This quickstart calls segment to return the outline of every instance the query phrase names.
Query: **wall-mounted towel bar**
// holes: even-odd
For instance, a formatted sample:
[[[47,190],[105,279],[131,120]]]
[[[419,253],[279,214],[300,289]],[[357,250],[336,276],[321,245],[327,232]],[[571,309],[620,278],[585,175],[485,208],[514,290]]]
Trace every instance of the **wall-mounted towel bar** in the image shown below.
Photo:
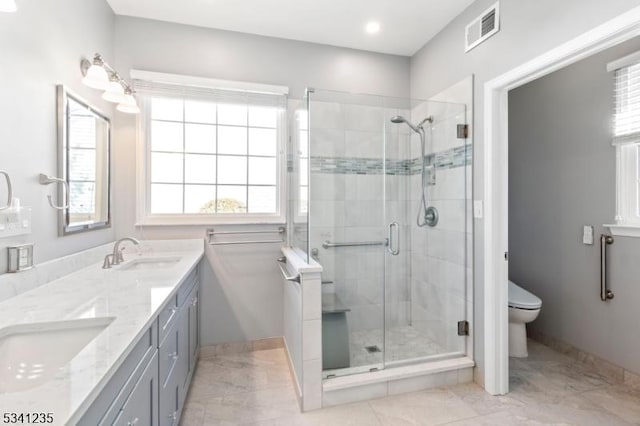
[[[64,210],[69,208],[69,201],[70,189],[67,181],[63,179],[46,175],[41,173],[39,176],[39,183],[42,185],[49,185],[54,183],[63,185],[63,198],[64,204],[58,205],[54,203],[51,195],[48,195],[48,199],[49,205],[53,208],[57,210]]]
[[[284,227],[280,227],[276,230],[258,230],[250,231],[246,230],[242,231],[217,231],[213,228],[207,229],[207,240],[209,245],[228,245],[249,244],[272,243],[280,243],[284,242],[284,235],[286,231]],[[214,237],[220,235],[247,235],[249,234],[278,234],[282,237],[279,239],[251,240],[225,241],[213,241]]]
[[[377,241],[352,242],[333,242],[327,241],[323,242],[322,247],[326,249],[331,248],[346,247],[369,246],[387,246],[390,240],[386,239],[385,240]]]
[[[283,256],[276,259],[283,278],[287,281],[297,282],[299,285],[301,281],[300,278],[300,274],[293,275],[289,275],[289,274],[286,268],[286,258],[287,257]]]
[[[6,205],[2,206],[0,206],[0,210],[5,210],[11,207],[13,197],[12,190],[12,183],[10,177],[8,173],[4,171],[0,171],[0,174],[4,177],[6,181],[7,191],[7,200]]]
[[[609,289],[608,285],[607,276],[607,246],[614,243],[614,239],[611,235],[602,234],[600,238],[601,248],[601,278],[600,282],[601,286],[600,291],[600,297],[602,301],[606,301],[610,300],[614,298],[613,292]]]

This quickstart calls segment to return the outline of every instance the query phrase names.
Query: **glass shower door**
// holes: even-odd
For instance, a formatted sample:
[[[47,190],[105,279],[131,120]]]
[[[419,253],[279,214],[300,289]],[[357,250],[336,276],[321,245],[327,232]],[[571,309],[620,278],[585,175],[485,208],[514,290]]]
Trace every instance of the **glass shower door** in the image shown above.
[[[308,98],[308,135],[309,199],[308,254],[323,266],[322,285],[323,377],[330,377],[378,370],[393,366],[465,355],[467,338],[458,334],[458,324],[466,322],[469,303],[466,284],[467,266],[467,245],[471,230],[468,222],[466,182],[470,167],[470,155],[465,139],[458,138],[458,125],[465,125],[465,107],[461,105],[316,90]]]
[[[403,108],[402,103],[386,100],[392,107],[396,107],[395,114],[386,123],[386,179],[385,222],[393,224],[392,248],[386,258],[385,297],[385,367],[460,356],[466,353],[466,336],[458,334],[458,323],[467,321],[466,255],[468,233],[466,215],[466,180],[468,160],[466,139],[458,135],[458,128],[466,123],[465,105],[427,101],[413,101]],[[394,241],[397,232],[399,242]]]

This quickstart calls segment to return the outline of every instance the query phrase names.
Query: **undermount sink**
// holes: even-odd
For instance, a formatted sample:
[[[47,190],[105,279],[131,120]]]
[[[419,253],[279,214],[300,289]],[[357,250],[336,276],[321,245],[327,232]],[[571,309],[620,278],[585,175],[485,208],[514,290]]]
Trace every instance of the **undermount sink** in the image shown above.
[[[105,317],[11,326],[0,329],[0,394],[22,391],[36,387],[49,381],[60,369],[66,365],[116,318],[110,317]]]
[[[151,257],[149,258],[140,258],[129,261],[124,264],[118,269],[122,270],[145,270],[166,269],[174,267],[181,259],[180,257]]]

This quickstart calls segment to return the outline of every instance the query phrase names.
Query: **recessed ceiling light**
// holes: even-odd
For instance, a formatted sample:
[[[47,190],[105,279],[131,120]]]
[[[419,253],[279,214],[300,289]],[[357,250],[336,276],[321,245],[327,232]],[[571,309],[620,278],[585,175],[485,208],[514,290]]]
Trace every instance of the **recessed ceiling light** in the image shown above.
[[[17,6],[15,0],[0,0],[0,12],[9,12],[9,13],[18,11],[17,10]]]
[[[381,27],[380,26],[379,22],[373,21],[372,21],[368,23],[367,24],[365,28],[366,32],[370,34],[374,34],[379,32]]]

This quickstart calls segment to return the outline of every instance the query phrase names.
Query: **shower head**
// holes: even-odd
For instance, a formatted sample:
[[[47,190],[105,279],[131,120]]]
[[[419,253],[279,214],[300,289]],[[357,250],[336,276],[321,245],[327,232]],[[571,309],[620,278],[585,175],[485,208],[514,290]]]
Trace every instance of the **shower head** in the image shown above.
[[[422,120],[417,126],[412,123],[405,118],[405,117],[399,115],[391,117],[391,122],[397,124],[404,123],[408,125],[413,131],[417,133],[421,133],[422,130],[423,132],[423,127],[422,127],[425,122],[429,122],[432,123],[433,121],[433,117],[429,116]]]
[[[402,116],[398,116],[391,117],[391,122],[397,124],[404,123],[408,125],[414,132],[419,133],[420,133],[420,131],[418,127],[417,127],[405,118]]]

